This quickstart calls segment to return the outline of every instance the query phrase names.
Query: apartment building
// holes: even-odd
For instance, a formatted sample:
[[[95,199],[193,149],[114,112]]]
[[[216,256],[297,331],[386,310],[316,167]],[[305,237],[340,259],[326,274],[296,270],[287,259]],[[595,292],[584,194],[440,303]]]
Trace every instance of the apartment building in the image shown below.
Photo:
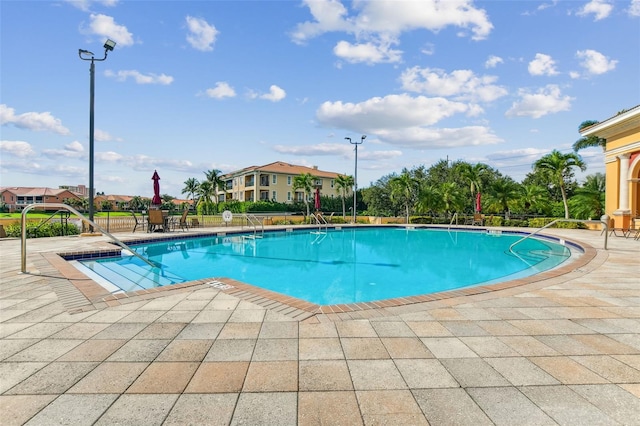
[[[67,189],[55,189],[44,187],[0,187],[0,197],[2,201],[10,211],[20,211],[27,205],[39,203],[63,203],[66,199],[81,198],[81,196]]]
[[[319,189],[322,196],[336,197],[340,195],[338,188],[335,184],[335,180],[340,174],[338,173],[320,170],[316,167],[306,167],[278,161],[261,166],[253,166],[220,176],[224,184],[224,190],[218,190],[218,201],[272,201],[287,203],[304,200],[304,190],[293,191],[293,181],[295,177],[302,174],[309,173],[315,177],[315,187]]]

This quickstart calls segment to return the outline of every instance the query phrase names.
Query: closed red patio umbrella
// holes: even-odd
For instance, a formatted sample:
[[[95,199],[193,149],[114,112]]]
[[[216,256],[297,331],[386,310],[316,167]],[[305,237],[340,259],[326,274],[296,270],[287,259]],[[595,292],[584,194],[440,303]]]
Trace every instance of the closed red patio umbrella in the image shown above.
[[[160,187],[159,182],[160,178],[156,170],[154,173],[152,177],[153,182],[154,195],[151,202],[154,205],[161,205],[162,201],[160,197]]]
[[[320,193],[320,189],[318,188],[316,188],[315,196],[314,198],[315,206],[315,210],[318,211],[320,210],[321,206]]]
[[[476,195],[476,211],[479,212],[481,211],[481,194],[479,191]]]

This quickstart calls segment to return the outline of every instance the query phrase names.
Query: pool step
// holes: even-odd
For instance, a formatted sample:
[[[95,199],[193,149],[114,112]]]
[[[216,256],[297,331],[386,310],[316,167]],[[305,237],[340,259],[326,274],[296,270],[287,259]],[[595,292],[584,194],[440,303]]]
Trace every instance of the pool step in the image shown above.
[[[103,263],[95,262],[84,265],[108,281],[119,287],[126,292],[151,288],[175,283],[176,281],[159,275],[151,270],[143,268],[133,263],[129,263],[124,265],[115,263]]]

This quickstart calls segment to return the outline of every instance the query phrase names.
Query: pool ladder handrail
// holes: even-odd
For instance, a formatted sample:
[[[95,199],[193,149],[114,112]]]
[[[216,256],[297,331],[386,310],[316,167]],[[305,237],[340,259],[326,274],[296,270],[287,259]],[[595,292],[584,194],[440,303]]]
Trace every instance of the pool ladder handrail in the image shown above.
[[[553,225],[558,222],[571,222],[594,223],[598,223],[603,225],[604,231],[604,249],[607,250],[608,242],[608,225],[607,221],[603,217],[599,220],[591,220],[571,219],[559,218],[555,219],[549,223],[523,237],[517,241],[511,244],[509,248],[509,252],[513,253],[513,247],[527,239],[537,234],[541,231]]]
[[[318,226],[318,234],[319,234],[323,233],[322,229],[324,226],[325,232],[324,230],[325,235],[328,231],[328,223],[321,214],[311,213],[311,215],[314,219],[316,223]]]
[[[94,222],[85,217],[85,216],[71,206],[61,203],[37,203],[28,205],[22,210],[21,219],[21,272],[26,274],[26,213],[30,210],[36,207],[40,207],[44,209],[55,208],[68,210],[88,223],[110,238],[115,243],[125,250],[137,257],[152,267],[157,269],[157,265],[148,259],[142,256],[113,235],[106,231]]]
[[[247,221],[247,225],[253,228],[253,234],[252,238],[254,239],[259,238],[263,238],[264,234],[264,225],[263,221],[256,216],[252,214],[244,214],[244,216]],[[260,235],[258,235],[258,227],[260,227]]]
[[[458,217],[458,213],[456,212],[455,212],[452,217],[450,222],[449,225],[448,229],[450,229],[455,219],[456,225],[457,227],[458,223],[458,220],[457,222]]]

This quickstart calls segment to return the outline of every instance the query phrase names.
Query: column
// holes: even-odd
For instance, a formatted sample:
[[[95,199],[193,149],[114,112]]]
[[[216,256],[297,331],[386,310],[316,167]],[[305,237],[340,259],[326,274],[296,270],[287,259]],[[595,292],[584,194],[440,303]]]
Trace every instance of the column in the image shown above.
[[[620,162],[619,191],[619,203],[618,210],[622,213],[629,211],[629,182],[628,178],[630,154],[626,153],[618,156]]]

